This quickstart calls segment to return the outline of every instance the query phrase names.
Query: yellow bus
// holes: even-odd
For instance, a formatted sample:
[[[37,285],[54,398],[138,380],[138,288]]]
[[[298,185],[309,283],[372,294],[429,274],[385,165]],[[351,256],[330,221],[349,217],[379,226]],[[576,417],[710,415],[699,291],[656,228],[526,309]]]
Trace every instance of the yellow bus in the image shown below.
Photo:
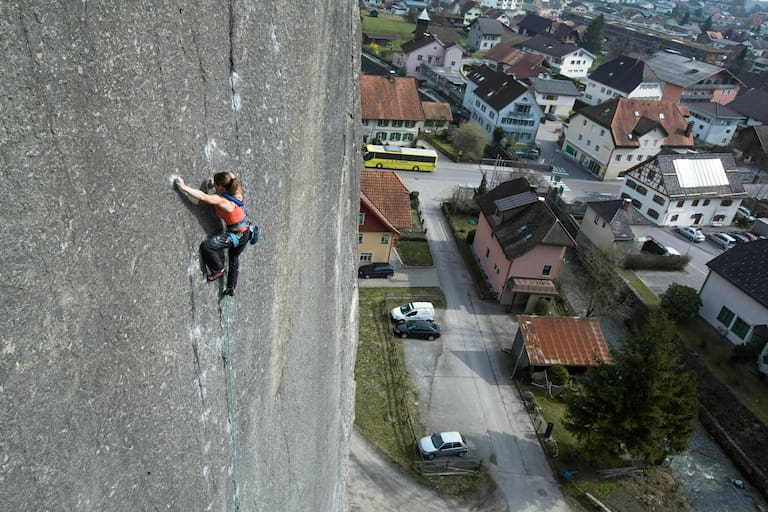
[[[365,167],[374,168],[379,168],[398,169],[420,171],[434,171],[438,157],[437,152],[433,150],[393,146],[370,145],[366,145],[363,154],[363,158]]]

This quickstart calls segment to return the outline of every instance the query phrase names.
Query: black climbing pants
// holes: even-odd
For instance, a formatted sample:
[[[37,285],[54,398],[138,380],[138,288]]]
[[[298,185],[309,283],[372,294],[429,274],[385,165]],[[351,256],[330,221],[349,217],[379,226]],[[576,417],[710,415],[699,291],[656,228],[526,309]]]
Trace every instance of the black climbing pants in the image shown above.
[[[235,289],[237,284],[239,271],[239,257],[246,247],[251,236],[251,229],[247,229],[241,233],[235,233],[238,237],[239,241],[236,247],[229,233],[218,234],[213,236],[201,243],[200,248],[201,257],[205,265],[211,273],[221,270],[224,266],[222,260],[222,250],[228,250],[229,266],[227,277],[227,287]]]

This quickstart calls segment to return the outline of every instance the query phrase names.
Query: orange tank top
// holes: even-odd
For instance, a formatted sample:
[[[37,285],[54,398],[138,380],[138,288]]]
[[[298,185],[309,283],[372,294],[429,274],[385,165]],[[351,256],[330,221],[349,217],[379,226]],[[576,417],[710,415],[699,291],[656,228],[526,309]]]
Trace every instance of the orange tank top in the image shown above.
[[[246,216],[244,207],[236,205],[234,210],[230,212],[225,211],[217,206],[214,206],[216,213],[224,220],[227,225],[228,231],[237,232],[243,232],[248,228],[246,220]],[[242,195],[235,195],[235,197],[241,201],[243,201]]]

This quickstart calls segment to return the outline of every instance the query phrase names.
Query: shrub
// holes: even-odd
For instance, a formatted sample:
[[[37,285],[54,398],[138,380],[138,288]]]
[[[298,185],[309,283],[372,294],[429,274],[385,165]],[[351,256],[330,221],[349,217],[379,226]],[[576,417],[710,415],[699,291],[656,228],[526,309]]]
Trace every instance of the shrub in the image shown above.
[[[543,298],[539,298],[537,302],[534,309],[534,313],[539,316],[547,316],[549,309],[549,301]]]
[[[734,346],[731,355],[731,364],[739,364],[757,362],[760,352],[762,351],[763,343],[754,342],[751,342]]]
[[[663,311],[670,317],[679,321],[685,322],[695,318],[702,303],[697,291],[691,287],[682,285],[673,282],[661,296],[661,306]]]
[[[549,379],[554,385],[561,386],[567,384],[569,377],[569,373],[566,367],[559,365],[555,365],[548,369],[547,374]]]

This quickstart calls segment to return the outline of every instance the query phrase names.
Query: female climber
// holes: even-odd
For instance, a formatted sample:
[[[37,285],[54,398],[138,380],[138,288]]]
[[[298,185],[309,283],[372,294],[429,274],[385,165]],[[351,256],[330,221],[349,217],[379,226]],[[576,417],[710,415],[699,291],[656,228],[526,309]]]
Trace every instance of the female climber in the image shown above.
[[[206,277],[207,281],[214,281],[220,278],[226,273],[220,252],[224,249],[228,249],[229,259],[229,269],[226,289],[223,294],[233,296],[238,281],[239,257],[245,248],[252,235],[251,224],[243,203],[243,195],[238,178],[232,172],[218,172],[213,177],[212,184],[216,194],[210,194],[187,186],[181,178],[177,177],[174,181],[176,187],[191,197],[212,205],[217,215],[223,219],[227,226],[226,232],[214,235],[201,243],[200,248],[201,257],[209,273]]]

